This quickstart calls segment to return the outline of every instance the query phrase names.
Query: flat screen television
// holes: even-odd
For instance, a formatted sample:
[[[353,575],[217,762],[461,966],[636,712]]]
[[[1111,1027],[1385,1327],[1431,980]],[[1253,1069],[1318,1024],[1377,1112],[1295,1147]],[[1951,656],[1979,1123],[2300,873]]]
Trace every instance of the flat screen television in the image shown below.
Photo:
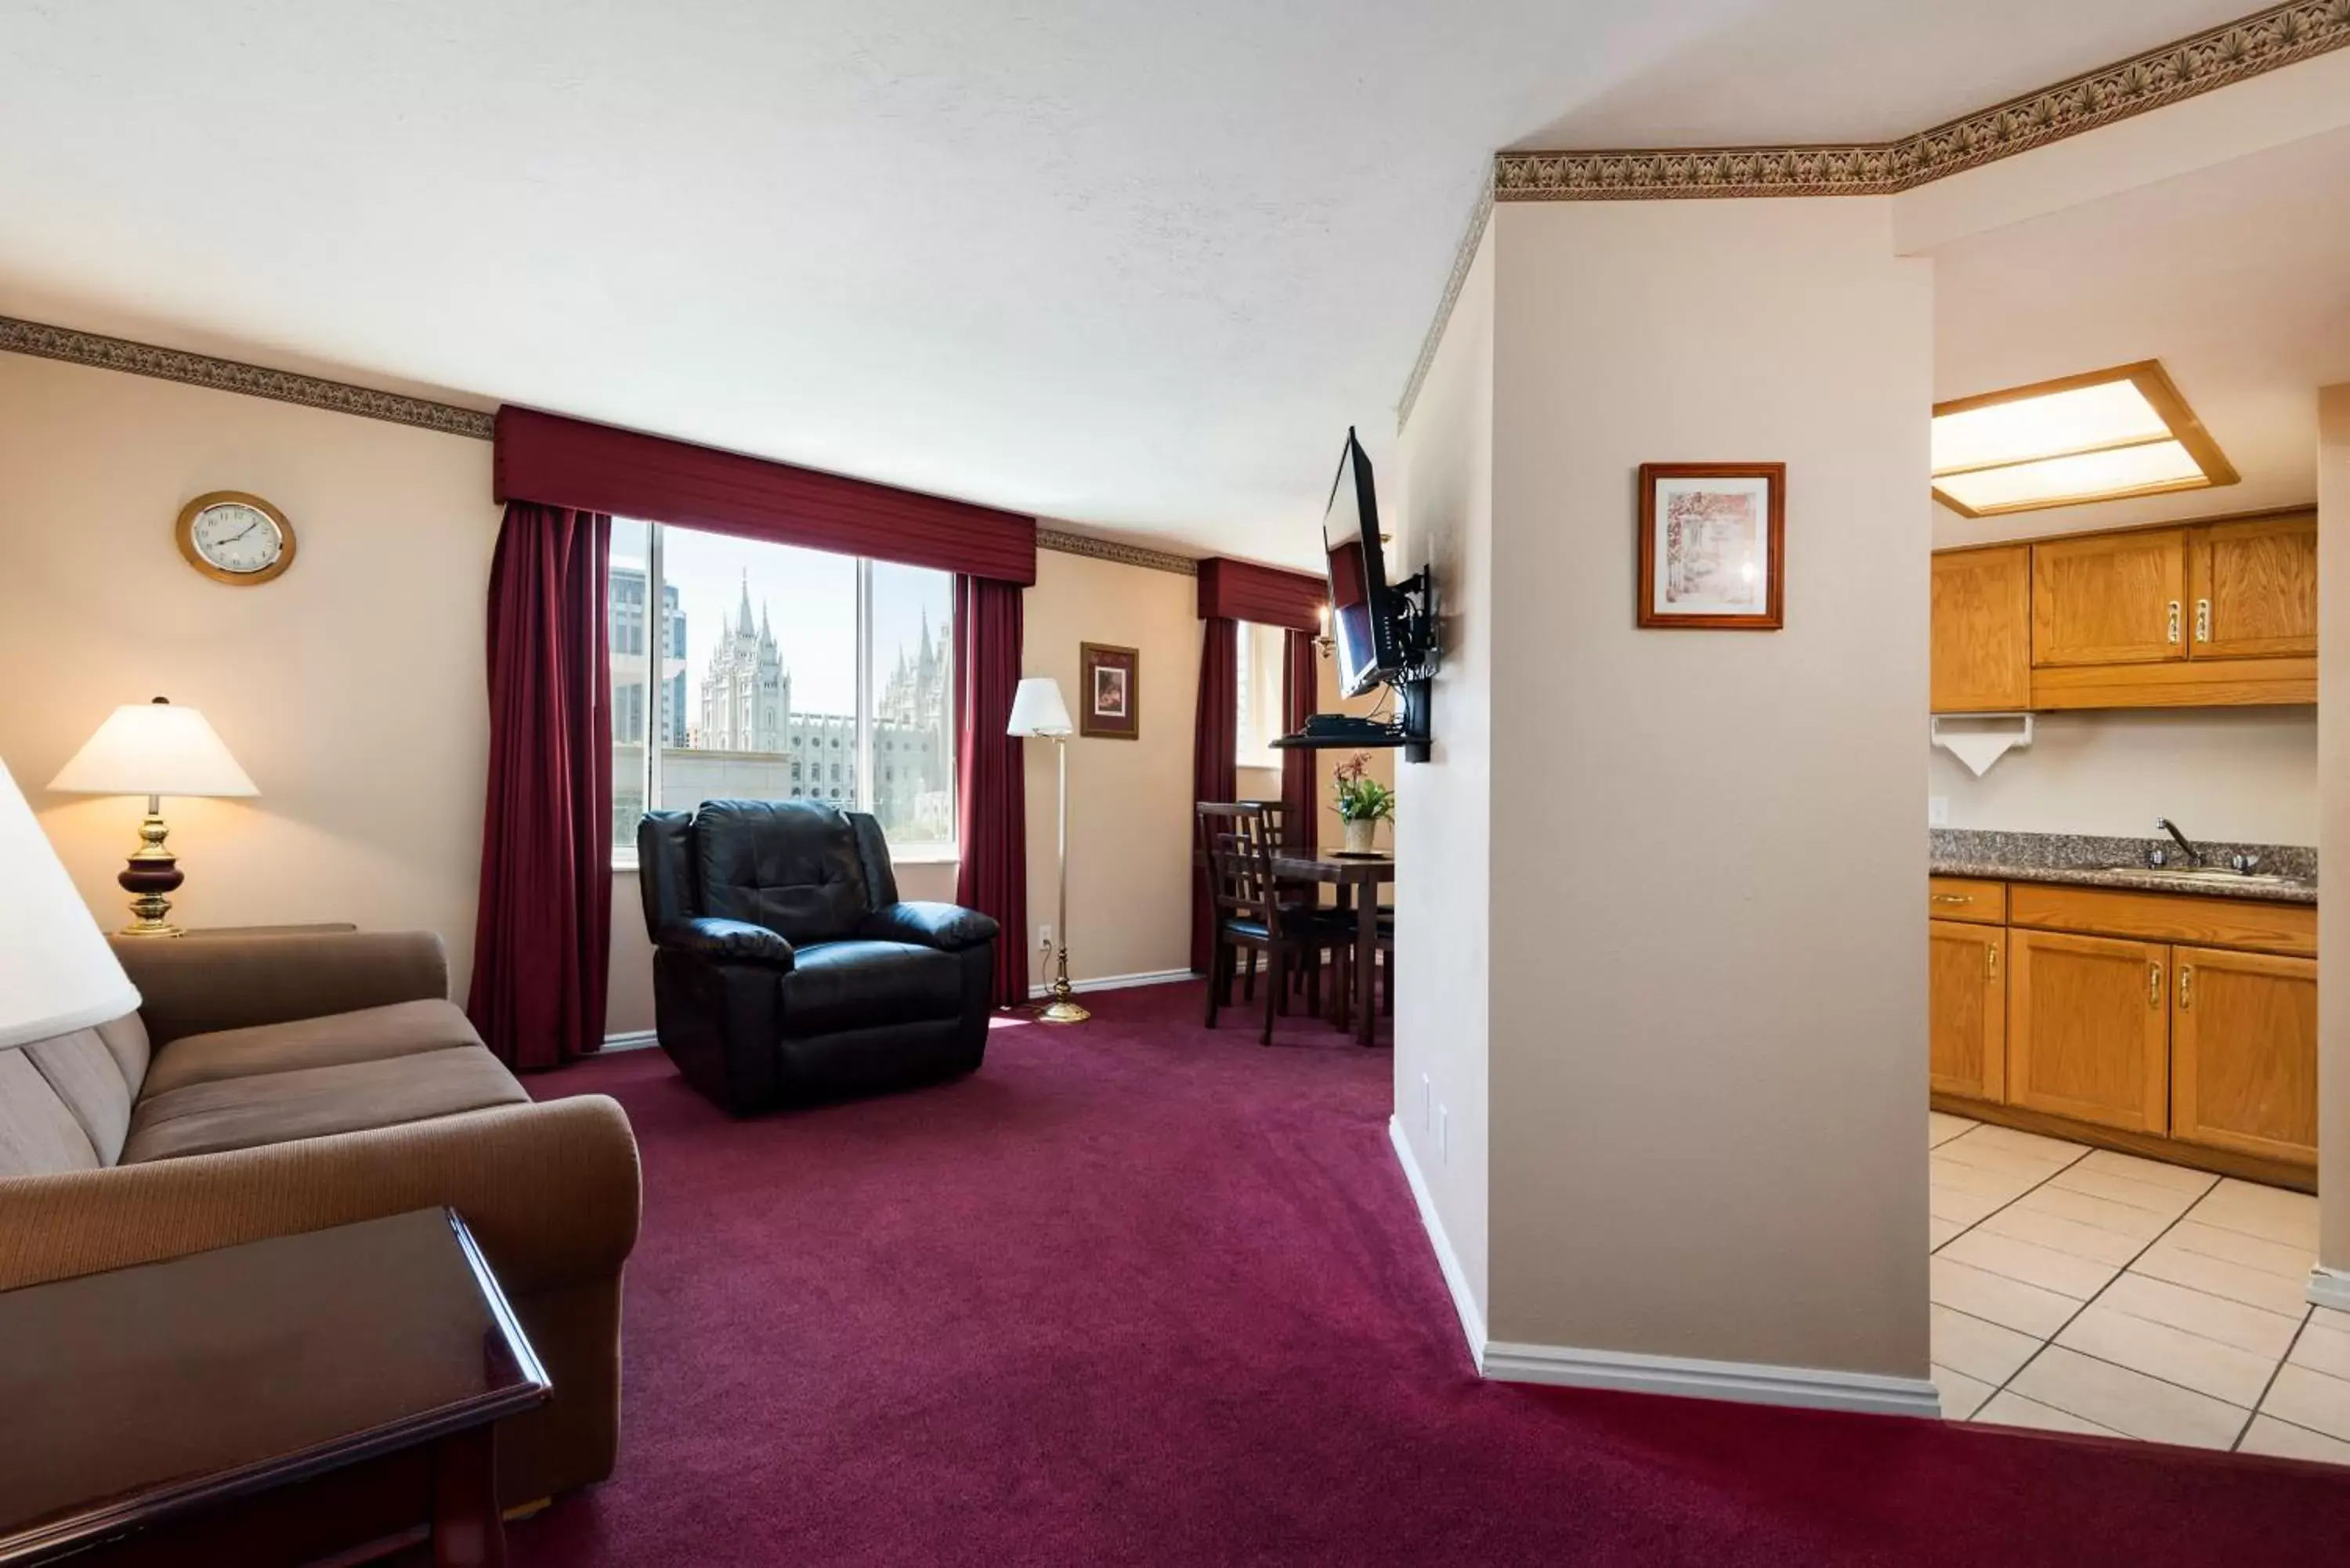
[[[1340,691],[1348,697],[1359,696],[1402,672],[1406,664],[1399,623],[1400,607],[1386,578],[1372,465],[1350,427],[1326,508],[1324,527],[1336,658]]]

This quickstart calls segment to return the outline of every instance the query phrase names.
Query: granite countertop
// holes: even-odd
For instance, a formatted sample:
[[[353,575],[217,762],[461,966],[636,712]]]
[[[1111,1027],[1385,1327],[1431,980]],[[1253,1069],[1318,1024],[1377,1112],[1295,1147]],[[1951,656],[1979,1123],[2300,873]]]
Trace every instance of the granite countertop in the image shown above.
[[[2146,864],[2151,839],[1930,828],[1930,872],[1937,875],[2122,888],[2309,905],[2317,903],[2317,851],[2308,846],[2197,842],[2206,865],[2227,866],[2230,856],[2240,853],[2259,856],[2259,869],[2293,878],[2284,883],[2182,877]]]

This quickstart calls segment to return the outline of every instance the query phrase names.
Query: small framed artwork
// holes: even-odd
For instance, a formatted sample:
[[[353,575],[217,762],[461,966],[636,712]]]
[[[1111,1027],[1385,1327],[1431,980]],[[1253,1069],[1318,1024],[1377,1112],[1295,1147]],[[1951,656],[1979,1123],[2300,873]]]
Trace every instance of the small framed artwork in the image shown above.
[[[1138,649],[1087,642],[1081,645],[1079,733],[1084,736],[1131,740],[1139,738],[1139,653]]]
[[[1647,463],[1639,468],[1638,625],[1642,628],[1776,630],[1783,625],[1784,463]]]

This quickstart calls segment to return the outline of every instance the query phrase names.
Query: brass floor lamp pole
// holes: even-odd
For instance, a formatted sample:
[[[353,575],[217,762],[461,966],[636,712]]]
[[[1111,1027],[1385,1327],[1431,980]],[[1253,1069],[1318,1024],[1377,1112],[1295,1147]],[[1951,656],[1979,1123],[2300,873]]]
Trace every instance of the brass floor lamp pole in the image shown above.
[[[1056,750],[1058,794],[1058,849],[1059,873],[1055,973],[1051,986],[1052,1001],[1037,1013],[1042,1022],[1062,1023],[1084,1022],[1090,1017],[1090,1012],[1074,1001],[1067,964],[1067,880],[1068,851],[1067,748],[1066,736],[1053,736]]]

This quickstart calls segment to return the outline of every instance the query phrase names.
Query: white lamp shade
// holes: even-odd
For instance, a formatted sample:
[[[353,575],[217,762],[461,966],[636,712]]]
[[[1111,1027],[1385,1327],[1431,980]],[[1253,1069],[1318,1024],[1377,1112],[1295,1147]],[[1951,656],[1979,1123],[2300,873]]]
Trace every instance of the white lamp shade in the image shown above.
[[[198,710],[157,701],[120,706],[55,777],[48,787],[58,792],[122,795],[251,796],[259,792]]]
[[[120,1018],[138,1009],[140,999],[46,837],[5,764],[0,764],[0,1048],[16,1047]]]
[[[1066,736],[1075,729],[1056,680],[1050,677],[1023,678],[1017,687],[1006,733],[1015,736]]]

